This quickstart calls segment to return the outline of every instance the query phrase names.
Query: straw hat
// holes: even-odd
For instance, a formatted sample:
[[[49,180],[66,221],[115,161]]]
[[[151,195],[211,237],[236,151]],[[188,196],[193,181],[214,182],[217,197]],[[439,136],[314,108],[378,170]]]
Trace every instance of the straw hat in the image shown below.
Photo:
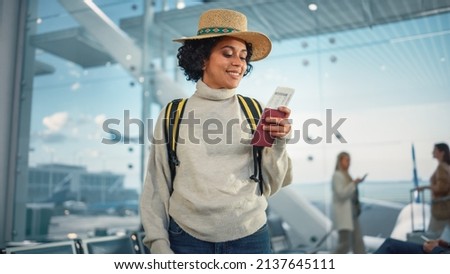
[[[270,39],[263,33],[247,30],[247,19],[245,15],[236,11],[224,9],[212,9],[203,13],[200,17],[198,27],[197,35],[173,40],[176,42],[184,42],[187,40],[195,40],[209,38],[213,37],[228,36],[239,38],[247,42],[252,44],[253,52],[251,59],[251,61],[255,61],[263,59],[270,53],[272,45]]]

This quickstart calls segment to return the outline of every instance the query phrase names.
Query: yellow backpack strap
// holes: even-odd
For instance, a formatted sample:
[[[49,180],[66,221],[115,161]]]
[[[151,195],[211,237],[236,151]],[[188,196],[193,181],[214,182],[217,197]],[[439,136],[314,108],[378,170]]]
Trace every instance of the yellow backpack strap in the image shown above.
[[[252,98],[243,96],[238,94],[239,103],[246,117],[248,122],[250,125],[252,133],[253,134],[256,129],[258,123],[262,113],[262,109],[261,106],[258,101]]]
[[[187,100],[188,99],[182,98],[184,99],[176,99],[170,102],[166,107],[164,122],[164,129],[166,145],[167,145],[169,165],[170,169],[172,182],[173,182],[176,172],[176,168],[180,163],[177,157],[176,152],[179,129],[182,117]]]
[[[258,101],[252,98],[244,96],[238,94],[237,96],[241,107],[246,117],[249,124],[250,124],[252,135],[256,131],[257,125],[262,114],[262,108]],[[259,184],[260,194],[263,195],[263,187],[262,166],[261,168],[262,162],[262,153],[263,147],[253,146],[253,154],[254,170],[254,174],[249,178],[251,179]]]

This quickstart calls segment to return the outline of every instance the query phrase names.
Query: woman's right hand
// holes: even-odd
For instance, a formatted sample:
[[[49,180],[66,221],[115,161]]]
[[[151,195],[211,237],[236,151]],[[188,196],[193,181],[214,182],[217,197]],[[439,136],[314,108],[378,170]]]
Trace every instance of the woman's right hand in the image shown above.
[[[425,253],[431,253],[434,248],[438,246],[439,246],[439,240],[429,240],[431,241],[426,241],[423,245],[423,249]]]
[[[449,247],[449,243],[441,239],[438,239],[434,240],[426,241],[423,245],[423,250],[427,253],[431,253],[434,248],[438,246],[440,246],[444,248],[448,248]]]

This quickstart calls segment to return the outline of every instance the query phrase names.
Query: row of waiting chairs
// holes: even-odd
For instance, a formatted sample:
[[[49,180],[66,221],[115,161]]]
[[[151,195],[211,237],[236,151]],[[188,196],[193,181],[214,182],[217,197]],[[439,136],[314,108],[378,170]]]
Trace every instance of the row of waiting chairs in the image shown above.
[[[121,236],[106,236],[83,239],[79,239],[57,242],[5,248],[6,253],[13,254],[150,254],[148,248],[143,244],[144,232],[132,232]],[[271,215],[268,219],[268,223],[271,239],[272,248],[274,253],[316,253],[320,246],[329,234],[329,233],[313,248],[297,247],[293,247],[288,236],[286,231],[283,226],[283,222],[281,218],[277,216]]]
[[[118,236],[109,236],[63,241],[59,242],[30,245],[18,247],[10,247],[5,249],[7,254],[146,254],[150,253],[147,247],[143,244],[144,232],[133,232],[126,235]]]

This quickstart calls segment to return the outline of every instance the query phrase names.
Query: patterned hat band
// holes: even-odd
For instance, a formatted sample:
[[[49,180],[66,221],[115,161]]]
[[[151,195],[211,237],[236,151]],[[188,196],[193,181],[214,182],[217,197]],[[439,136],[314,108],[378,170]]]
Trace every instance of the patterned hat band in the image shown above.
[[[199,30],[198,29],[197,35],[214,34],[225,34],[235,32],[239,32],[239,30],[232,28],[227,28],[214,27],[210,28],[203,28]]]
[[[237,11],[225,9],[212,9],[204,12],[200,15],[199,21],[197,27],[197,35],[188,37],[185,36],[172,41],[183,43],[187,41],[206,39],[218,36],[228,36],[230,35],[240,39],[248,43],[252,44],[253,53],[251,57],[251,61],[255,61],[263,59],[271,52],[272,44],[268,36],[262,33],[254,31],[247,31],[247,19],[245,15]]]

